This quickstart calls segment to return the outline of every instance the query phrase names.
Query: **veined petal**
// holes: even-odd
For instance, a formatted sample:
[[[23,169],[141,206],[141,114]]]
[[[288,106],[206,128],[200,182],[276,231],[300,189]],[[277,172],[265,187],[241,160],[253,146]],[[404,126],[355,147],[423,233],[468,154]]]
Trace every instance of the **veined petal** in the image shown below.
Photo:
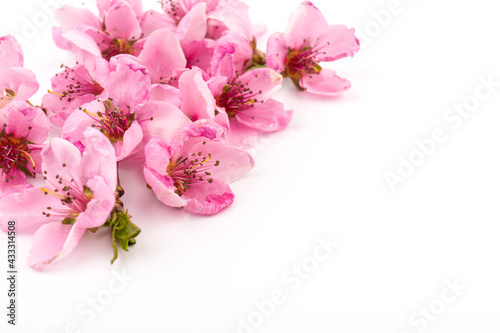
[[[15,95],[13,99],[22,101],[26,101],[30,98],[38,91],[39,87],[35,74],[30,70],[25,68],[12,68],[4,71],[0,74],[0,91],[2,91],[0,95],[0,107],[3,107],[9,101],[5,101],[5,97],[2,93],[5,89],[13,91]]]

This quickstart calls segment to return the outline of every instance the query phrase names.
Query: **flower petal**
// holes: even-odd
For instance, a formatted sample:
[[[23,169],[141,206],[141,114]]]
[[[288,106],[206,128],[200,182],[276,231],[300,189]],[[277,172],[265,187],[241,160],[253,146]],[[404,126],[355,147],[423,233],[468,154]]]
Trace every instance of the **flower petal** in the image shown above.
[[[85,149],[79,164],[79,173],[82,181],[84,184],[96,176],[102,177],[103,180],[107,183],[110,188],[115,189],[117,182],[117,168],[115,151],[109,140],[101,132],[94,128],[88,127],[83,134],[85,138]]]
[[[174,33],[170,29],[166,28],[155,31],[149,36],[139,57],[141,60],[147,67],[151,75],[152,83],[168,82],[169,78],[173,77],[175,68],[185,68],[186,64],[186,60],[179,42]],[[158,61],[158,59],[162,59],[165,61]]]
[[[306,76],[301,79],[301,84],[308,92],[319,95],[326,96],[333,96],[337,95],[342,92],[349,89],[351,85],[349,81],[336,75],[335,71],[328,69],[322,69],[321,73],[310,76]]]
[[[55,10],[54,15],[62,30],[66,32],[76,27],[81,26],[90,26],[98,29],[103,25],[100,21],[90,10],[82,8],[78,8],[68,5],[66,5],[61,8]]]
[[[317,57],[316,57],[318,61],[332,61],[350,56],[352,57],[355,53],[359,51],[360,44],[354,33],[354,28],[350,29],[342,25],[332,25],[320,36],[315,48],[321,51]]]
[[[0,227],[3,231],[7,231],[9,221],[16,221],[16,231],[20,232],[31,231],[46,223],[58,220],[58,217],[46,217],[41,211],[47,207],[51,207],[55,208],[62,207],[60,199],[52,195],[46,195],[39,186],[38,188],[28,187],[19,192],[6,195],[0,198]]]
[[[313,46],[317,40],[328,28],[328,24],[321,12],[309,1],[305,1],[299,5],[298,9],[291,15],[286,29],[284,35],[287,46],[293,49],[298,49],[305,45]]]
[[[234,201],[234,195],[228,184],[215,178],[212,183],[202,183],[191,185],[189,189],[182,195],[188,200],[187,205],[183,208],[187,211],[195,214],[208,215],[217,214],[225,208],[231,205]]]
[[[182,207],[186,205],[187,201],[175,193],[176,189],[171,178],[165,175],[161,175],[154,170],[144,166],[144,175],[147,183],[152,189],[158,199],[163,203],[168,206],[173,207]]]
[[[269,68],[274,70],[279,73],[283,72],[285,69],[286,58],[288,50],[285,41],[284,34],[280,33],[275,33],[269,37],[267,42],[266,63]]]
[[[113,144],[116,154],[116,160],[120,161],[134,154],[136,149],[143,140],[143,132],[141,127],[137,121],[134,121],[130,126],[124,133],[123,139]]]
[[[135,40],[140,38],[142,33],[140,25],[134,10],[128,2],[122,1],[116,3],[108,10],[104,20],[106,31],[113,39],[119,39],[125,41]]]
[[[182,18],[177,27],[175,33],[181,44],[182,45],[186,45],[194,41],[201,41],[205,36],[207,31],[206,14],[207,9],[206,3],[202,2],[192,7],[190,11]]]
[[[203,79],[202,74],[200,70],[193,69],[183,73],[179,79],[179,85],[181,104],[181,109],[187,117],[193,121],[200,119],[212,119],[215,115],[215,100],[207,84]]]
[[[243,124],[262,131],[271,132],[279,131],[285,128],[290,121],[293,115],[293,110],[285,110],[284,106],[281,102],[271,99],[263,104],[258,104],[253,108],[247,109],[236,114],[236,119]]]
[[[23,52],[20,45],[14,37],[10,35],[0,37],[0,71],[15,67],[23,67],[24,59]]]
[[[2,91],[0,99],[0,107],[5,105],[4,97],[3,92],[5,89],[13,91],[15,95],[14,99],[16,100],[25,101],[32,97],[39,89],[39,85],[36,79],[35,75],[31,70],[24,68],[13,68],[3,71],[0,75],[0,91]]]

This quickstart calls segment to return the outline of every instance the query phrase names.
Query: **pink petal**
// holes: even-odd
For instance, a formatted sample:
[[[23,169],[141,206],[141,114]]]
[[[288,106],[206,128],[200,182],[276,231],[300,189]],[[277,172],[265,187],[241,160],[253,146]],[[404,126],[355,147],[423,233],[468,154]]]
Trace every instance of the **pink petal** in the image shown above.
[[[214,43],[212,40],[205,39],[200,41],[194,41],[188,44],[183,44],[183,49],[187,62],[186,66],[189,68],[197,67],[201,69],[206,73],[210,72],[211,61],[212,49],[210,45]]]
[[[110,97],[112,97],[115,105],[120,108],[130,108],[132,109],[142,104],[149,99],[149,95],[151,88],[151,81],[150,77],[147,73],[147,69],[143,66],[139,64],[130,56],[123,55],[113,58],[111,61],[112,65],[116,65],[116,70],[111,72],[109,80],[105,88]]]
[[[122,1],[115,4],[108,10],[104,20],[106,31],[113,39],[120,39],[124,41],[128,41],[140,38],[142,33],[141,28],[136,13],[129,3]]]
[[[235,45],[231,43],[222,43],[219,38],[217,45],[214,50],[211,62],[211,70],[212,76],[223,76],[230,80],[235,76],[234,55],[236,51]]]
[[[81,227],[86,229],[100,227],[106,222],[115,204],[116,198],[115,194],[116,188],[116,181],[115,186],[111,186],[106,180],[99,176],[95,176],[85,184],[92,190],[94,197],[87,204],[85,211],[79,214],[74,226]]]
[[[182,74],[179,79],[179,86],[181,102],[181,109],[187,117],[193,121],[200,119],[212,119],[215,115],[215,101],[211,92],[208,87],[207,83],[204,81],[200,70],[193,69]]]
[[[337,95],[342,92],[349,89],[351,85],[349,81],[336,75],[335,71],[328,69],[322,69],[321,73],[310,76],[306,76],[302,78],[301,83],[302,87],[311,93],[324,96],[333,96]]]
[[[293,115],[293,110],[285,110],[284,105],[273,99],[271,99],[263,104],[257,104],[254,108],[250,108],[237,113],[236,118],[239,122],[248,126],[262,131],[271,132],[279,131],[285,128],[290,121]]]
[[[134,121],[130,126],[125,132],[123,139],[113,144],[116,154],[116,160],[120,161],[130,156],[137,151],[135,150],[143,140],[143,132],[141,127],[137,121]]]
[[[186,64],[186,60],[179,42],[174,33],[167,28],[156,31],[149,36],[139,57],[141,60],[147,67],[151,75],[152,83],[160,83],[163,81],[167,82],[173,75],[176,68],[185,68]],[[164,61],[159,61],[159,59],[164,59]]]
[[[192,148],[193,150],[202,152],[206,155],[210,153],[212,161],[219,161],[219,166],[213,167],[210,171],[213,177],[223,181],[224,182],[229,183],[239,178],[253,168],[255,164],[253,158],[246,152],[237,148],[231,147],[225,144],[225,142],[220,142],[207,140],[196,144],[196,148]]]
[[[284,35],[287,46],[293,49],[298,49],[304,45],[314,46],[317,40],[328,28],[328,24],[319,10],[309,1],[305,1],[299,5],[298,9],[291,15],[286,29]]]
[[[82,8],[78,8],[68,5],[66,5],[61,8],[55,10],[54,15],[60,26],[63,31],[66,32],[76,27],[81,26],[90,26],[99,29],[102,25],[101,21],[93,14],[90,10]]]
[[[43,269],[64,258],[75,249],[86,230],[85,228],[76,227],[71,225],[65,225],[58,222],[44,224],[35,234],[29,256],[27,260],[29,266],[35,269]]]
[[[14,193],[22,192],[25,188],[29,188],[31,186],[27,182],[25,173],[19,170],[15,169],[16,170],[11,170],[7,175],[5,172],[1,172],[0,177],[0,198],[7,195]]]
[[[48,207],[52,207],[57,208],[62,207],[60,199],[55,196],[46,194],[39,187],[35,188],[32,187],[28,188],[24,188],[21,192],[6,195],[0,198],[0,227],[3,231],[7,231],[8,221],[16,220],[16,229],[18,232],[31,231],[46,223],[58,220],[58,217],[49,217],[49,218],[42,214],[42,210]]]
[[[59,137],[69,141],[75,143],[79,141],[83,142],[85,139],[83,135],[84,131],[89,127],[97,122],[88,114],[84,111],[97,115],[98,111],[104,113],[105,109],[102,103],[97,100],[83,105],[79,108],[70,114],[64,123],[62,127],[60,132]]]
[[[110,10],[115,4],[122,1],[128,3],[133,9],[137,16],[141,16],[143,12],[142,7],[142,1],[140,0],[97,0],[97,6],[101,17],[105,17],[106,16],[106,12]]]
[[[252,35],[252,27],[248,11],[249,11],[249,6],[245,3],[241,1],[235,0],[229,0],[223,2],[223,4],[213,11],[208,14],[206,18],[220,21],[224,23],[228,30],[236,32],[250,40],[253,36]]]
[[[164,13],[157,12],[153,10],[149,10],[144,13],[141,20],[141,28],[144,35],[146,37],[150,36],[154,31],[164,28],[167,28],[174,32],[177,26],[175,22],[171,16]]]
[[[202,2],[197,4],[182,18],[177,27],[175,33],[180,42],[182,46],[186,45],[194,41],[201,41],[205,36],[207,31],[206,16],[206,3]]]
[[[43,143],[47,138],[48,132],[53,128],[45,114],[41,109],[33,106],[23,101],[13,101],[6,107],[0,111],[0,123],[8,125],[5,128],[6,134],[12,134],[14,137],[19,138],[23,137],[34,143]]]
[[[159,138],[153,138],[146,144],[145,151],[146,160],[145,161],[145,166],[150,169],[153,170],[163,177],[167,175],[166,169],[172,157],[171,149],[169,144],[166,140]]]
[[[22,101],[25,101],[32,97],[39,89],[39,85],[33,72],[27,69],[23,68],[12,68],[6,70],[0,74],[0,91],[2,91],[2,94],[0,98],[0,107],[4,106],[5,104],[3,93],[4,89],[12,90],[16,95],[14,99]]]
[[[10,68],[15,67],[23,67],[24,59],[23,52],[20,45],[14,37],[10,35],[5,35],[7,36],[0,37],[0,72]]]
[[[313,48],[320,51],[319,55],[316,57],[318,61],[332,61],[350,56],[352,57],[355,53],[359,51],[360,44],[354,33],[354,28],[350,29],[342,25],[332,25],[320,36],[316,46]]]
[[[145,179],[147,183],[152,189],[158,199],[163,203],[168,206],[173,207],[182,207],[186,205],[187,201],[175,193],[176,189],[171,178],[167,176],[161,175],[154,170],[144,166],[144,173]]]
[[[78,177],[81,159],[81,154],[78,148],[69,142],[59,138],[54,138],[46,145],[41,154],[43,159],[42,166],[43,171],[48,183],[50,184],[49,189],[53,189],[61,178],[69,180],[74,179],[75,184],[83,186],[80,178]]]
[[[285,42],[284,34],[276,33],[269,37],[267,44],[266,61],[268,68],[272,69],[279,73],[285,70],[286,57],[288,52],[288,49]]]
[[[101,177],[107,183],[110,188],[115,189],[117,182],[117,168],[115,151],[107,137],[95,128],[88,127],[83,134],[85,138],[85,149],[82,155],[78,168],[78,172],[83,183],[87,183],[91,179],[97,176]]]
[[[148,100],[153,101],[166,102],[175,105],[176,107],[180,107],[181,103],[179,95],[179,89],[169,85],[158,84],[154,84],[151,88],[150,99]]]
[[[217,42],[220,46],[220,43],[229,43],[233,45],[235,51],[233,54],[233,59],[235,70],[236,71],[241,74],[245,72],[247,68],[251,65],[253,56],[253,50],[251,46],[251,42],[247,38],[240,34],[234,31],[226,31],[221,38],[218,39]]]
[[[169,103],[161,102],[150,102],[135,111],[135,119],[142,124],[141,125],[144,135],[144,139],[147,143],[153,137],[161,138],[170,142],[178,131],[191,123],[191,121],[180,109]]]
[[[235,117],[230,120],[230,129],[226,139],[226,145],[237,147],[241,149],[248,149],[254,146],[257,142],[259,138],[259,131],[245,125],[239,122]]]
[[[259,102],[264,101],[264,102],[271,98],[275,93],[281,89],[282,85],[282,76],[273,70],[266,68],[258,68],[245,73],[238,78],[255,96],[254,98]]]
[[[224,182],[214,178],[212,183],[204,183],[191,185],[191,187],[182,195],[188,200],[187,205],[183,208],[187,211],[195,214],[206,215],[210,215],[217,214],[225,208],[231,205],[234,201],[234,195],[229,186]]]

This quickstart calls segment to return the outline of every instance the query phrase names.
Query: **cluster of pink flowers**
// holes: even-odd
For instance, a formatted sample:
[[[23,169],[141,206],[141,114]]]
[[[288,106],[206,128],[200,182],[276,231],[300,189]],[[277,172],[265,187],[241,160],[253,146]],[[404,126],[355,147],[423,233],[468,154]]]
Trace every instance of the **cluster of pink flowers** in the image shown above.
[[[289,77],[299,90],[330,97],[349,88],[351,83],[329,69],[323,69],[319,64],[354,55],[360,48],[353,30],[340,25],[328,25],[320,11],[310,2],[303,2],[291,16],[285,32],[270,35],[265,53],[257,48],[257,30],[250,21],[246,4],[238,0],[162,0],[163,12],[143,10],[141,0],[97,0],[98,16],[86,9],[65,6],[55,12],[59,27],[52,28],[56,46],[72,53],[76,62],[71,66],[65,66],[52,78],[51,89],[43,98],[41,107],[27,101],[37,92],[39,86],[34,74],[23,66],[23,51],[12,36],[0,37],[0,117],[3,128],[0,133],[0,227],[6,231],[10,219],[17,221],[17,231],[36,230],[28,262],[31,267],[44,268],[62,259],[71,253],[86,232],[95,232],[100,228],[110,228],[115,261],[119,244],[126,251],[140,232],[120,199],[124,191],[118,180],[119,162],[134,158],[143,169],[144,181],[162,203],[196,214],[216,214],[233,203],[234,195],[228,184],[248,172],[255,164],[247,151],[261,134],[283,130],[291,120],[293,111],[272,97],[282,86],[282,79]],[[43,177],[44,184],[36,187],[31,180],[34,176]],[[59,129],[52,139],[47,140],[53,127]]]

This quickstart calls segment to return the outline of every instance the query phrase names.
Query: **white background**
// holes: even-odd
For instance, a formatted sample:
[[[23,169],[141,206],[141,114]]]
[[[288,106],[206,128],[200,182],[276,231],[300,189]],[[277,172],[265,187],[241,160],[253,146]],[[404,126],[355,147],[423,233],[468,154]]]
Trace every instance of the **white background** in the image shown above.
[[[109,265],[112,252],[108,233],[86,236],[71,256],[44,273],[31,270],[25,263],[33,235],[19,235],[18,327],[6,325],[7,284],[2,272],[0,282],[0,327],[2,332],[129,332],[220,333],[237,332],[241,319],[257,327],[240,328],[240,332],[279,333],[373,333],[431,332],[476,333],[500,332],[500,230],[499,226],[500,174],[499,87],[459,124],[444,119],[447,110],[472,99],[482,77],[500,81],[500,60],[498,6],[491,0],[459,1],[401,0],[399,11],[381,26],[371,13],[387,9],[391,0],[316,0],[317,4],[329,22],[354,26],[365,35],[362,50],[353,58],[330,64],[352,83],[352,89],[338,98],[321,98],[296,91],[288,82],[276,97],[296,112],[287,130],[261,140],[254,152],[257,166],[247,175],[231,185],[237,199],[231,207],[215,217],[191,216],[161,205],[143,183],[141,169],[132,163],[125,164],[120,176],[127,192],[124,201],[142,231],[130,253],[121,252],[115,265]],[[27,67],[36,71],[42,90],[32,101],[38,104],[62,61],[70,65],[69,57],[52,44],[50,30],[52,17],[24,46]],[[401,157],[417,156],[415,140],[428,140],[436,128],[445,132],[446,139],[392,192],[383,174],[397,171]],[[289,14],[295,10],[300,1],[251,0],[252,20],[269,25],[269,32],[283,31]],[[0,11],[1,35],[8,33],[23,36],[23,26],[42,10],[37,0],[4,2]],[[290,270],[294,265],[311,264],[318,238],[337,240],[341,245],[294,289]],[[258,315],[255,302],[266,303],[274,289],[283,291],[282,301],[269,316]],[[94,316],[78,314],[78,309],[89,310],[86,303],[97,296],[106,303]],[[110,299],[109,283],[118,288],[113,271],[134,277]],[[6,236],[0,234],[0,268],[6,272]],[[447,290],[447,281],[456,281],[467,288],[456,296]],[[431,320],[422,319],[417,312],[430,307]],[[159,8],[155,1],[145,1],[145,8]],[[440,300],[442,294],[454,300],[446,304]],[[95,4],[85,0],[85,7],[94,8]],[[82,7],[81,1],[70,2]]]

